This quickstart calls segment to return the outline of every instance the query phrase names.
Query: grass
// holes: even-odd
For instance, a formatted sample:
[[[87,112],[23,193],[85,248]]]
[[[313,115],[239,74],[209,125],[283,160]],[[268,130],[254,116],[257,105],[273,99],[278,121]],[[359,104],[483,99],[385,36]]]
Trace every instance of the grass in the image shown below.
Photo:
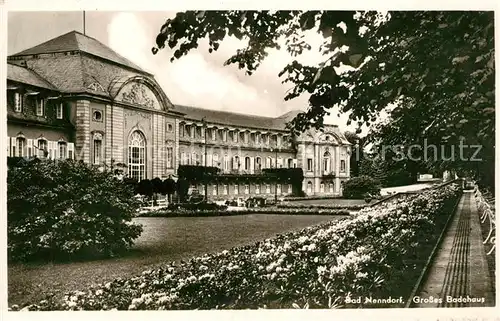
[[[271,237],[279,233],[299,229],[325,221],[339,219],[339,216],[312,215],[276,215],[252,214],[248,215],[226,217],[160,218],[138,218],[134,220],[144,225],[144,230],[142,234],[137,240],[129,255],[118,258],[82,262],[64,263],[22,264],[9,264],[8,269],[8,296],[9,305],[31,303],[35,303],[41,300],[48,294],[53,293],[59,296],[70,290],[84,290],[95,284],[107,282],[119,277],[129,277],[140,273],[145,270],[156,267],[168,262],[181,260],[206,253],[219,251],[233,247],[251,243]]]

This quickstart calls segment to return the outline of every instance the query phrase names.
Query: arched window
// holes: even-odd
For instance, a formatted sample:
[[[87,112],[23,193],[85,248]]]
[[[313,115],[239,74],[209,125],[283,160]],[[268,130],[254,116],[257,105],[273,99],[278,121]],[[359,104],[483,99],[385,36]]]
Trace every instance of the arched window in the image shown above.
[[[93,164],[101,164],[102,160],[102,149],[103,145],[102,141],[104,136],[100,133],[97,132],[93,134],[92,143],[92,147],[93,151],[92,156],[92,160]]]
[[[331,172],[330,166],[331,160],[331,156],[329,152],[328,151],[324,153],[323,160],[323,171],[328,174]]]
[[[307,184],[307,192],[308,194],[312,194],[313,192],[313,187],[312,182],[308,181]]]
[[[271,168],[272,166],[272,159],[271,157],[267,157],[266,160],[266,168]]]
[[[135,131],[129,136],[128,147],[128,172],[130,177],[135,179],[139,181],[145,179],[146,173],[146,164],[145,160],[146,152],[146,141],[144,135],[139,131]]]
[[[245,157],[245,170],[248,170],[246,171],[250,170],[250,165],[251,167],[250,163],[251,163],[250,157],[246,156],[248,157]]]
[[[17,155],[18,157],[22,157],[27,156],[25,152],[26,144],[26,139],[22,137],[17,137],[16,139]]]
[[[240,161],[238,156],[234,156],[233,161],[233,169],[235,170],[239,169],[240,165]]]
[[[262,165],[261,164],[261,157],[256,157],[255,160],[255,167],[254,165],[255,170],[260,170]]]
[[[59,141],[61,142],[58,142],[58,158],[61,159],[66,159],[67,151],[67,143],[63,141]]]
[[[43,139],[39,139],[38,142],[38,157],[41,158],[45,158],[48,156],[47,141],[48,140]]]

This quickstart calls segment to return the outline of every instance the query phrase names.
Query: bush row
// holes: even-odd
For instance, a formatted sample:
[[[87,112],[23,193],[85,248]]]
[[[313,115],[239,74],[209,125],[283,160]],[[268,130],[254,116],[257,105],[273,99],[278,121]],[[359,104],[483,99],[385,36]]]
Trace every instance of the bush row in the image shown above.
[[[86,292],[76,291],[67,294],[63,300],[47,299],[35,305],[26,306],[23,310],[113,310],[216,309],[275,308],[308,307],[312,308],[359,307],[356,303],[349,304],[344,301],[345,296],[399,297],[409,294],[448,216],[452,210],[460,193],[455,184],[440,189],[432,190],[391,203],[361,210],[355,218],[325,223],[282,235],[251,245],[226,250],[219,253],[200,256],[178,264],[172,263],[158,269],[145,271],[139,276],[114,281],[94,287]]]
[[[183,209],[175,210],[161,209],[138,214],[137,217],[197,217],[220,216],[249,215],[247,214],[272,214],[295,215],[334,215],[345,216],[350,215],[350,212],[346,210],[332,209],[325,209],[307,208],[301,209],[285,208],[267,207],[265,208],[243,208],[236,210],[187,210]]]
[[[338,209],[355,210],[359,210],[366,207],[368,205],[366,204],[361,205],[357,204],[348,205],[346,204],[334,204],[320,205],[298,204],[288,203],[286,204],[281,204],[277,205],[278,208],[295,209],[317,209],[315,210],[322,209]]]

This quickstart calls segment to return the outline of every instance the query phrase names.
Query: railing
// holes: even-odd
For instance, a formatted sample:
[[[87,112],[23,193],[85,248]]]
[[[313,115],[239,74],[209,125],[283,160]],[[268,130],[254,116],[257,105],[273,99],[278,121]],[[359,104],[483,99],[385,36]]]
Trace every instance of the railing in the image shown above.
[[[496,246],[496,230],[495,215],[495,211],[485,199],[483,195],[476,184],[474,187],[474,196],[478,207],[478,211],[480,218],[481,224],[484,224],[488,219],[489,223],[489,230],[486,238],[483,242],[484,245],[491,244],[491,248],[486,255],[490,255],[494,253]]]

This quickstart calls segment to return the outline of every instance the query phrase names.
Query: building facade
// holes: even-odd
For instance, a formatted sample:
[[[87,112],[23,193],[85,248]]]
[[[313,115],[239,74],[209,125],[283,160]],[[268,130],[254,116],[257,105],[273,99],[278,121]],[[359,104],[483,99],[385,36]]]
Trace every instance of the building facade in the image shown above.
[[[259,174],[265,168],[285,167],[302,168],[304,172],[303,190],[309,195],[337,195],[341,193],[341,182],[349,178],[349,162],[350,144],[336,126],[326,125],[323,131],[310,130],[295,138],[284,126],[299,112],[290,112],[276,118],[255,116],[176,105],[171,102],[154,77],[95,39],[74,31],[8,57],[7,62],[7,101],[8,131],[7,152],[8,156],[34,157],[58,159],[71,158],[99,166],[124,166],[129,176],[138,179],[166,178],[177,173],[178,165],[218,166],[224,174],[245,177]],[[291,187],[280,184],[242,182],[237,183],[218,183],[208,187],[208,194],[216,198],[258,195],[283,195],[292,193]]]

